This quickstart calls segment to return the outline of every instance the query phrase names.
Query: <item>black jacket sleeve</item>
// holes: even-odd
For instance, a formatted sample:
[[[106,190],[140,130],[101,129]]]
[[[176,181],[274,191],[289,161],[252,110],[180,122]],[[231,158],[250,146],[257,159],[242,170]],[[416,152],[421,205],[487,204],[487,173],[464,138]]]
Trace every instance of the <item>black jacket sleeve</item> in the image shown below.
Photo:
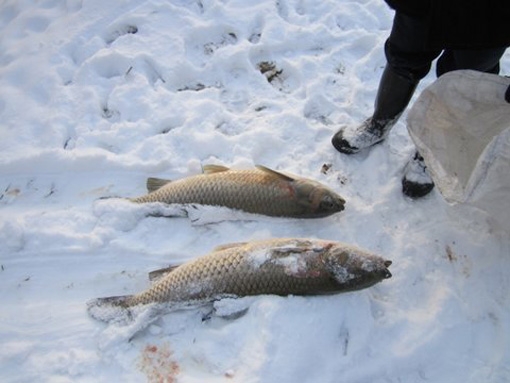
[[[425,19],[429,27],[428,40],[425,45],[432,49],[486,49],[510,46],[510,0],[388,0],[384,0],[388,5],[399,13],[415,19]]]
[[[393,9],[406,15],[413,17],[419,18],[426,17],[429,11],[430,7],[431,0],[385,0],[388,5]]]

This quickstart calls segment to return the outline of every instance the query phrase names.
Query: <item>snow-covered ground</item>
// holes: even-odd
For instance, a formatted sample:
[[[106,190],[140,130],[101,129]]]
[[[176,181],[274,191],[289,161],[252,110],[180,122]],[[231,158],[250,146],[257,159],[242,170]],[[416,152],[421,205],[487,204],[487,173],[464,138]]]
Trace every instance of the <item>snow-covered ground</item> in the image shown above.
[[[491,230],[482,217],[466,215],[448,206],[436,191],[422,200],[412,201],[401,195],[401,172],[413,149],[402,118],[386,141],[369,152],[351,156],[339,155],[330,144],[331,135],[343,124],[356,123],[369,116],[385,60],[382,47],[391,27],[392,13],[382,0],[134,0],[112,1],[88,0],[1,1],[0,6],[0,382],[235,382],[287,383],[510,382],[510,256],[510,238]],[[327,297],[287,297],[263,296],[223,305],[250,304],[247,314],[233,321],[215,317],[202,322],[202,311],[194,309],[167,314],[132,337],[126,329],[97,322],[87,315],[86,302],[92,298],[138,292],[148,286],[147,271],[203,255],[219,244],[272,237],[311,237],[344,241],[376,252],[393,261],[393,277],[367,290]],[[319,180],[347,199],[345,212],[319,220],[270,219],[240,220],[210,213],[208,219],[149,217],[150,209],[100,197],[143,195],[146,177],[178,178],[199,173],[202,165],[212,163],[245,169],[257,164]],[[510,75],[510,56],[505,54],[501,73]],[[420,85],[419,90],[434,80],[432,73]]]

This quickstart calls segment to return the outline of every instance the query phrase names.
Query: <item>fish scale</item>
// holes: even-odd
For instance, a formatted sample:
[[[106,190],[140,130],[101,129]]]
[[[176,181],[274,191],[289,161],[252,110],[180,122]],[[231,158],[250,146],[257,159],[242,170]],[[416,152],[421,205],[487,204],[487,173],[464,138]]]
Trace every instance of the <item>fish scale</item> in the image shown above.
[[[169,204],[194,204],[214,206],[222,206],[251,213],[275,216],[313,218],[326,216],[343,210],[345,201],[333,191],[318,182],[299,177],[286,175],[260,166],[254,170],[232,170],[227,168],[215,166],[204,166],[206,173],[170,182],[143,196],[128,199],[136,203],[162,202]]]
[[[223,246],[209,254],[195,259],[169,271],[150,288],[138,294],[122,297],[100,298],[89,303],[89,314],[101,320],[100,310],[110,307],[119,307],[126,308],[154,303],[184,303],[209,301],[228,296],[239,297],[264,294],[287,295],[314,295],[356,290],[368,287],[384,279],[391,277],[391,273],[387,269],[391,263],[376,255],[364,250],[338,242],[310,239],[274,239],[270,240],[235,244]]]

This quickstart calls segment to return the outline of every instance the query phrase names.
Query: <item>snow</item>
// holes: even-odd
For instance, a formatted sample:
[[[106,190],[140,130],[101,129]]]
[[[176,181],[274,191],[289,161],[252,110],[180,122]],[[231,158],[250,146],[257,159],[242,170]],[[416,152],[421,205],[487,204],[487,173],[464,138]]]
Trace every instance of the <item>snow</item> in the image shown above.
[[[359,123],[370,114],[385,60],[382,47],[391,27],[392,13],[382,0],[280,0],[126,0],[111,2],[92,0],[3,1],[0,9],[0,234],[0,381],[5,382],[264,382],[378,383],[409,382],[510,382],[510,300],[509,295],[510,239],[492,230],[485,218],[448,206],[436,191],[422,200],[413,201],[401,195],[401,173],[413,149],[402,117],[386,140],[371,151],[350,156],[338,154],[330,144],[331,135],[342,125]],[[224,303],[223,312],[248,311],[235,320],[213,315],[203,322],[203,309],[188,309],[156,318],[146,329],[135,333],[96,321],[87,315],[86,302],[92,298],[132,294],[148,287],[147,272],[205,254],[220,244],[275,237],[321,238],[346,242],[370,250],[392,260],[392,278],[363,291],[323,297],[287,297],[265,296]],[[136,206],[106,197],[143,195],[147,176],[175,179],[199,173],[206,163],[246,169],[256,164],[318,180],[346,198],[346,211],[318,220],[263,219],[203,211],[207,217],[201,221],[199,208],[194,218],[154,216],[173,214],[166,206]],[[510,74],[510,54],[502,60],[502,74]],[[435,78],[431,74],[419,85],[418,92]]]

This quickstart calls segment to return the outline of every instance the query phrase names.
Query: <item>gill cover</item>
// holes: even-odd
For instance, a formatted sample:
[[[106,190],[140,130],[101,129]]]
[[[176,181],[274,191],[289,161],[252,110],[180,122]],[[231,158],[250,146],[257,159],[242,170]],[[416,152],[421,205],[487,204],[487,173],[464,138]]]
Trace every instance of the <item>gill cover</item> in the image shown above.
[[[305,179],[295,181],[295,189],[299,204],[306,208],[310,216],[321,217],[330,215],[335,212],[339,212],[344,210],[345,200],[332,190],[317,182]]]

